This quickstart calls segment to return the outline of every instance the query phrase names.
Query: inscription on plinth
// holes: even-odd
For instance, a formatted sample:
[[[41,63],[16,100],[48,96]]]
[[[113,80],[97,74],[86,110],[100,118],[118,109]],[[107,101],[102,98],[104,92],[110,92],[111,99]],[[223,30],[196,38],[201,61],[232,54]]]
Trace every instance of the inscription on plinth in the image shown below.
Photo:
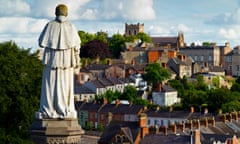
[[[36,144],[80,144],[81,142],[81,136],[84,132],[79,124],[77,119],[35,119],[30,128],[30,132],[32,141]]]

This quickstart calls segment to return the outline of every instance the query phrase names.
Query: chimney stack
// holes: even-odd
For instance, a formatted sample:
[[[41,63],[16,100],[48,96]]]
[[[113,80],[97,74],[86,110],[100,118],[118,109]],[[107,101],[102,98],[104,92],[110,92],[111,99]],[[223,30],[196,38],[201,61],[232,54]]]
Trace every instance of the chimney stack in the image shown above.
[[[206,117],[204,120],[204,124],[207,129],[208,126],[208,119]]]
[[[107,115],[107,125],[109,125],[112,120],[112,116],[113,116],[111,112],[108,112]]]
[[[160,131],[164,133],[166,136],[168,133],[168,128],[165,126],[161,126],[160,129]]]
[[[159,130],[157,126],[150,126],[149,129],[149,134],[154,134],[154,135],[158,134]]]
[[[161,92],[162,90],[162,85],[163,84],[159,83],[157,85],[157,92]]]
[[[214,128],[215,124],[215,118],[213,117],[208,120],[209,122],[210,123],[211,123]]]
[[[117,107],[120,103],[121,104],[120,100],[118,99],[115,100],[115,104]]]
[[[193,113],[194,113],[194,109],[193,105],[190,109],[190,112]]]
[[[178,122],[180,123],[177,123],[177,128],[181,129],[182,132],[186,131],[185,130],[185,126],[182,122]]]
[[[103,104],[108,104],[108,100],[105,98],[103,98]]]
[[[196,129],[195,131],[194,129],[192,136],[193,134],[193,144],[201,144],[200,137],[200,129]]]
[[[228,118],[229,122],[232,122],[232,114],[231,113],[227,115],[227,120]]]
[[[177,129],[176,124],[174,124],[170,125],[171,128],[173,133],[176,134],[177,133]]]
[[[141,129],[141,138],[142,138],[149,133],[147,125],[147,117],[145,113],[141,113],[139,116],[139,126]]]
[[[238,113],[236,112],[232,112],[232,118],[237,121],[238,121]]]
[[[190,121],[187,121],[185,125],[187,125],[185,126],[191,130],[193,129],[193,125],[192,120],[188,120]]]

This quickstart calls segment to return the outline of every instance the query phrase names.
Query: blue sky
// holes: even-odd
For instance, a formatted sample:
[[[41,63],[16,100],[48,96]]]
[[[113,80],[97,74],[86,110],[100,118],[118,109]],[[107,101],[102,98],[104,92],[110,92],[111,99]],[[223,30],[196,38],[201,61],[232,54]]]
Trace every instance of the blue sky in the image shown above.
[[[99,31],[106,31],[110,36],[113,34],[119,33],[123,34],[125,23],[131,24],[144,23],[145,28],[145,32],[153,36],[176,36],[179,31],[183,32],[185,37],[185,41],[189,46],[192,42],[201,43],[206,41],[215,42],[219,45],[224,45],[225,42],[230,42],[230,46],[233,47],[240,44],[240,0],[203,0],[199,1],[193,0],[6,0],[0,0],[0,42],[11,40],[15,41],[20,47],[36,49],[38,48],[37,41],[40,33],[46,23],[55,17],[54,12],[56,5],[60,3],[63,3],[67,5],[69,9],[69,14],[68,19],[80,30],[91,33],[95,33]]]

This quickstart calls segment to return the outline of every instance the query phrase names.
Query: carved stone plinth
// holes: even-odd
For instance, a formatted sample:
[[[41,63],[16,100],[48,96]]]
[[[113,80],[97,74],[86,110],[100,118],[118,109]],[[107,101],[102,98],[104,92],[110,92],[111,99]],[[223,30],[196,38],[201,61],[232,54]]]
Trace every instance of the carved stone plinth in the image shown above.
[[[32,141],[36,144],[80,144],[81,142],[81,136],[84,132],[79,124],[77,119],[35,119],[30,128],[30,132]]]

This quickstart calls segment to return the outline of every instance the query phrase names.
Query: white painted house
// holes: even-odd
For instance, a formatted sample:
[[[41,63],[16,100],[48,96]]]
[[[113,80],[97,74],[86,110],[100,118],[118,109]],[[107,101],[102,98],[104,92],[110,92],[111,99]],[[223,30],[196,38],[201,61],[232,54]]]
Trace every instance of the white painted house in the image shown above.
[[[164,85],[160,87],[157,91],[153,91],[152,94],[153,105],[154,104],[156,104],[162,106],[170,106],[176,103],[179,103],[180,102],[180,98],[178,98],[178,95],[177,90],[173,89],[170,85]]]

